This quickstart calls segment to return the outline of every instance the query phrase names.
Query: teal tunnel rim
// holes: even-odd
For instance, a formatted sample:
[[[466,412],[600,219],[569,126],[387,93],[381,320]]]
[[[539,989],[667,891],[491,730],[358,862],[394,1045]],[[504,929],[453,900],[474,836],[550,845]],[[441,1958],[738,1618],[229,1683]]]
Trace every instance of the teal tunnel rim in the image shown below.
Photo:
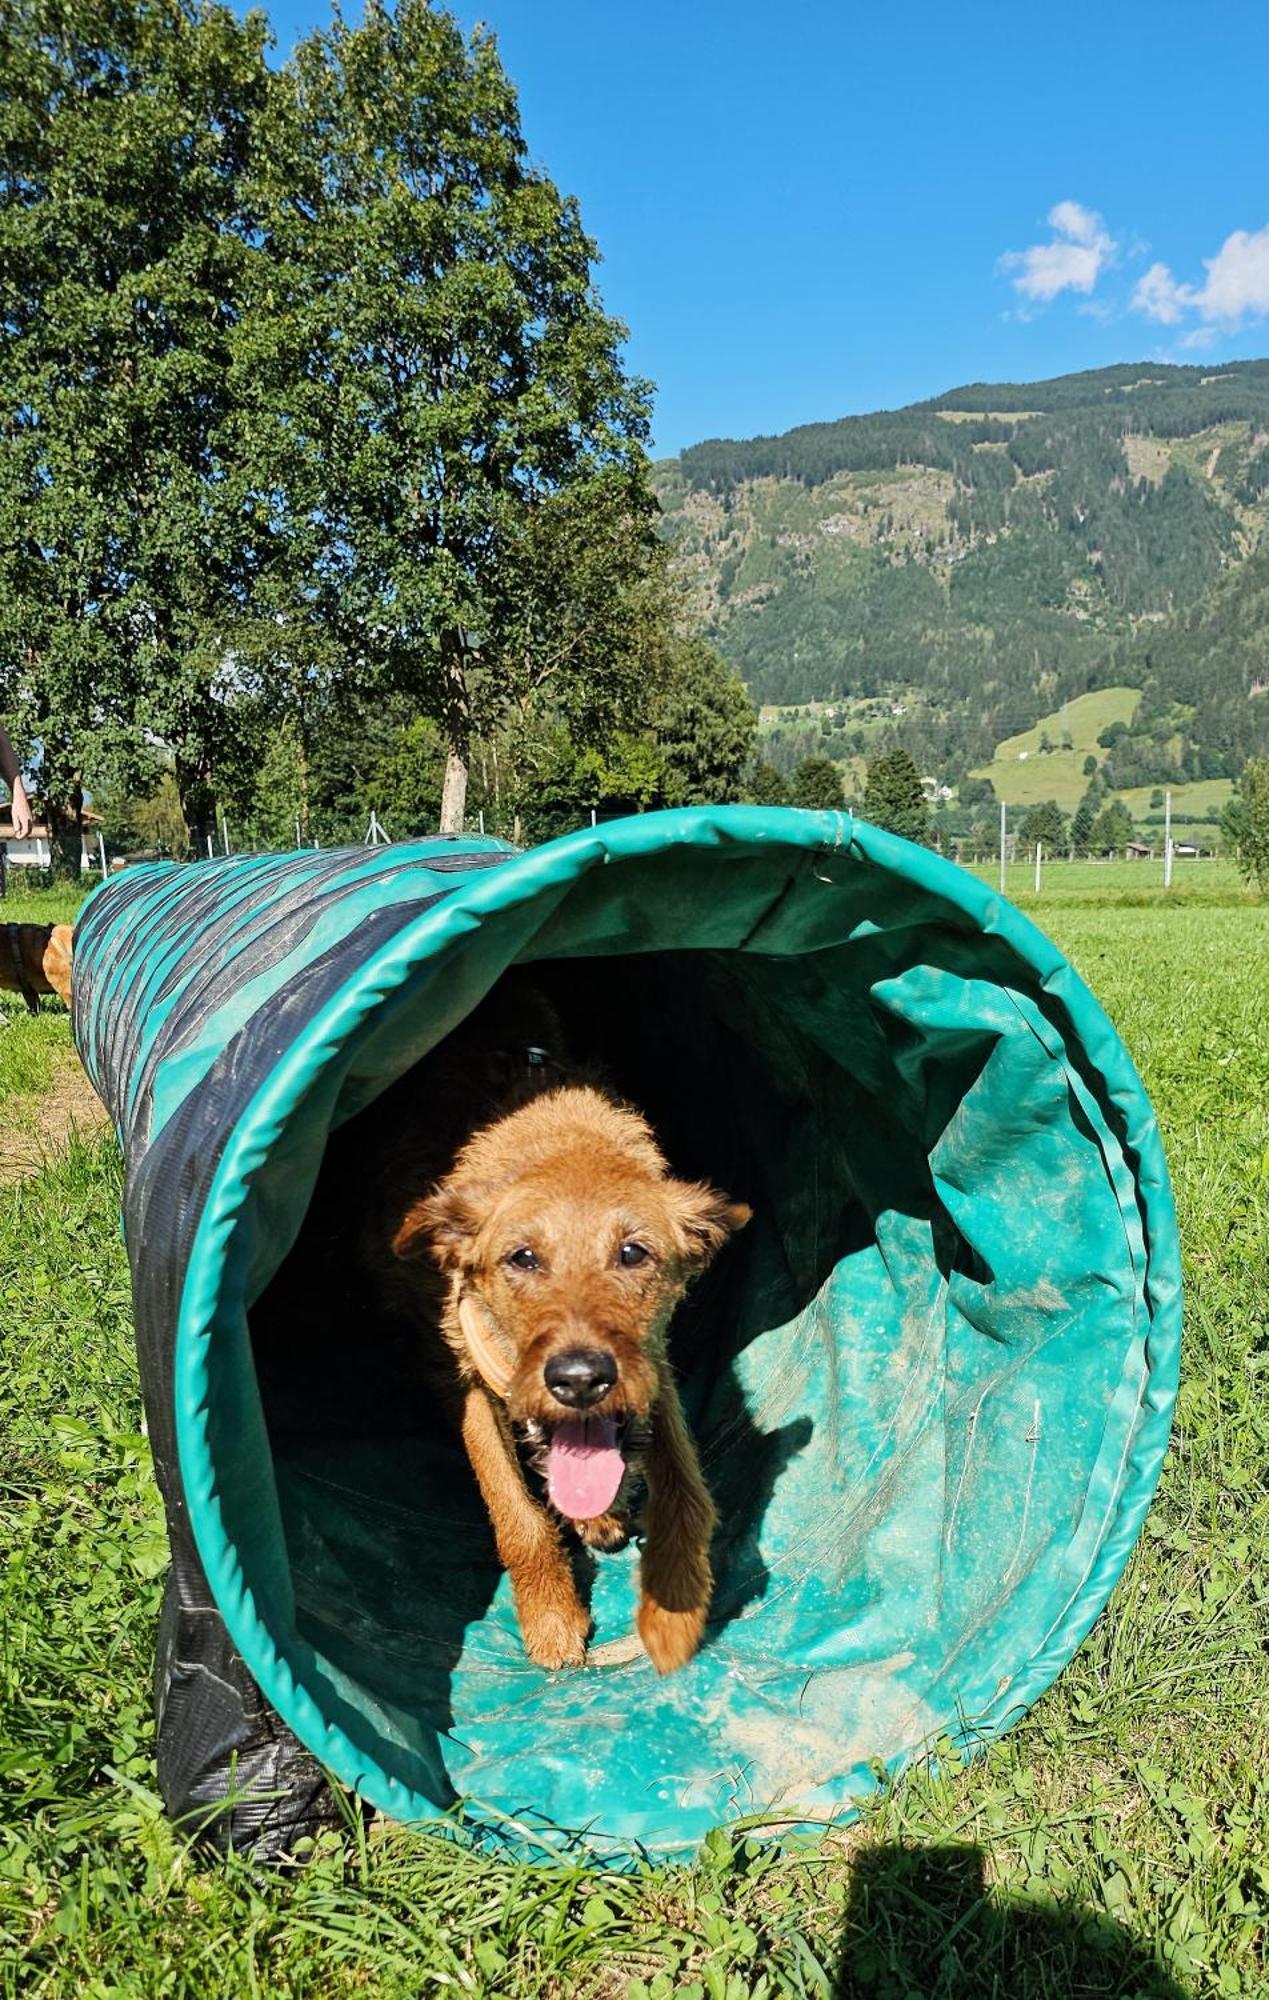
[[[720,807],[640,816],[574,834],[465,879],[357,970],[284,1051],[229,1136],[194,1238],[182,1293],[175,1351],[176,1434],[183,1484],[197,1550],[232,1639],[272,1707],[336,1776],[389,1816],[405,1821],[452,1820],[452,1812],[374,1764],[322,1707],[261,1616],[240,1552],[225,1529],[209,1435],[213,1323],[237,1226],[250,1201],[252,1175],[302,1104],[314,1077],[356,1038],[382,1004],[420,967],[462,947],[478,928],[549,893],[560,893],[590,871],[686,849],[782,848],[805,857],[842,848],[883,873],[933,894],[980,930],[1004,942],[1063,1008],[1077,1043],[1090,1052],[1120,1119],[1145,1226],[1150,1317],[1143,1396],[1131,1438],[1132,1477],[1123,1483],[1082,1584],[1039,1644],[965,1733],[965,1741],[982,1742],[1002,1732],[1040,1697],[1080,1645],[1122,1573],[1151,1500],[1167,1444],[1179,1370],[1181,1293],[1175,1212],[1158,1127],[1139,1077],[1106,1014],[1054,945],[1021,913],[960,867],[844,814],[798,812],[781,808]],[[924,1747],[918,1743],[891,1759],[894,1773]],[[520,1838],[551,1846],[529,1827],[516,1825]],[[500,1822],[477,1811],[473,1821],[491,1828]]]

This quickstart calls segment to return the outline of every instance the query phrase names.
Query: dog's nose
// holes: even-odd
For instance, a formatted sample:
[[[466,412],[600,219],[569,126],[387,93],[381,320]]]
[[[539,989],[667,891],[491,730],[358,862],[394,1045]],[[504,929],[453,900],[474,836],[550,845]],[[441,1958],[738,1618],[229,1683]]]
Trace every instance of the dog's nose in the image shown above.
[[[611,1354],[600,1350],[573,1349],[553,1356],[544,1365],[544,1381],[556,1401],[571,1408],[587,1408],[601,1401],[615,1385],[617,1378],[616,1363]]]

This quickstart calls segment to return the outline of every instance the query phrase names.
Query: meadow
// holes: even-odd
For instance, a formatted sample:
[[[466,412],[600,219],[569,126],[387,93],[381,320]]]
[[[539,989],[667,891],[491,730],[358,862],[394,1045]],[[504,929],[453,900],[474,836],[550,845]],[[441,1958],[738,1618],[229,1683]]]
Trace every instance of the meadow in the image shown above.
[[[0,1191],[0,1575],[0,1994],[51,1996],[544,1996],[546,2000],[764,2000],[777,1995],[923,2000],[1264,1995],[1269,1976],[1269,1232],[1269,912],[1220,864],[1182,867],[1167,898],[1153,866],[1074,863],[1048,869],[1038,900],[1022,867],[1011,871],[1010,892],[1068,953],[1118,1025],[1151,1092],[1165,1137],[1180,1213],[1188,1292],[1184,1376],[1173,1442],[1146,1530],[1108,1607],[1081,1652],[1023,1723],[974,1762],[916,1770],[881,1794],[856,1822],[774,1848],[718,1831],[690,1865],[616,1875],[482,1854],[429,1834],[380,1823],[323,1839],[300,1868],[271,1873],[240,1857],[213,1863],[193,1855],[165,1820],[154,1789],[149,1675],[166,1546],[141,1423],[118,1214],[121,1170],[114,1143],[97,1131],[54,1142],[45,1107],[70,1058],[68,1018],[50,1002],[36,1019],[0,1000],[0,1109],[7,1132],[49,1152],[10,1169]],[[70,915],[52,895],[6,906],[4,917]]]

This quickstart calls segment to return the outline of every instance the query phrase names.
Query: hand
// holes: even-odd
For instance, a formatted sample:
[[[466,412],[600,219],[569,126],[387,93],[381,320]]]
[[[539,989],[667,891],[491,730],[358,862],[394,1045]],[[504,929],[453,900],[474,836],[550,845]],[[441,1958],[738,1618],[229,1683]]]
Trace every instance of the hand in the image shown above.
[[[14,838],[25,839],[30,835],[32,827],[32,816],[22,781],[19,777],[13,784],[11,800],[11,814]]]

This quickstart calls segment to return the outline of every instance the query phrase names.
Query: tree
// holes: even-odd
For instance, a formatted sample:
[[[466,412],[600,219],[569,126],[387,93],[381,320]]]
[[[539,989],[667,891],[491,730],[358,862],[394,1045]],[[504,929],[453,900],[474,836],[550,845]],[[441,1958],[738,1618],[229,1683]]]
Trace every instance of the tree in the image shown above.
[[[418,0],[401,0],[394,12],[371,0],[361,26],[334,23],[299,46],[274,100],[259,197],[268,252],[264,294],[243,330],[237,367],[254,400],[261,478],[251,500],[293,573],[289,614],[338,632],[359,673],[403,693],[440,727],[446,750],[442,830],[462,828],[472,741],[546,681],[563,712],[606,670],[604,596],[615,565],[627,587],[654,558],[647,470],[648,389],[622,371],[622,327],[603,312],[591,279],[595,252],[574,203],[528,162],[514,94],[487,30],[464,39],[453,17]],[[588,566],[583,597],[592,614],[559,621]]]
[[[1023,820],[1018,833],[1023,845],[1034,850],[1037,843],[1042,843],[1049,855],[1057,852],[1065,841],[1066,819],[1055,801],[1051,800],[1030,808]]]
[[[603,753],[592,748],[579,750],[564,728],[556,726],[540,746],[534,760],[532,777],[517,800],[517,814],[523,835],[531,841],[548,840],[585,824],[592,811],[605,817],[644,810],[660,802],[665,772],[651,738],[617,732]]]
[[[757,735],[757,715],[740,679],[705,640],[691,639],[676,641],[669,649],[664,686],[652,709],[652,733],[663,769],[662,798],[667,806],[720,803],[739,799]]]
[[[1097,816],[1100,795],[1090,787],[1079,804],[1071,822],[1070,837],[1071,845],[1076,854],[1083,856],[1088,852],[1092,832]]]
[[[958,803],[968,811],[996,802],[996,794],[993,782],[990,778],[978,778],[970,776],[964,779],[958,789]]]
[[[1088,753],[1084,759],[1082,769],[1084,777],[1091,777],[1098,771],[1098,760],[1095,755]]]
[[[929,834],[929,808],[916,764],[908,752],[900,749],[881,756],[868,766],[863,810],[865,819],[891,832],[923,843]]]
[[[1106,855],[1115,853],[1133,839],[1135,828],[1130,812],[1121,799],[1115,798],[1103,807],[1093,824],[1089,836],[1089,846],[1094,853]]]
[[[220,502],[228,487],[217,471],[217,438],[230,406],[230,334],[251,249],[240,198],[254,115],[268,88],[263,15],[241,20],[214,0],[65,0],[7,0],[0,36],[0,385],[5,437],[0,470],[0,627],[5,701],[38,759],[42,791],[55,833],[77,863],[83,791],[110,759],[117,779],[153,783],[163,762],[151,753],[155,734],[165,741],[187,817],[201,825],[210,796],[209,737],[231,738],[232,677],[224,674],[229,629],[244,586],[242,535]]]
[[[1222,831],[1235,848],[1241,870],[1249,882],[1254,882],[1262,893],[1269,889],[1269,758],[1251,759],[1245,766],[1237,788],[1222,817]]]
[[[828,758],[818,755],[803,758],[794,771],[791,788],[791,801],[794,806],[814,810],[842,810],[844,803],[844,795],[840,773],[837,766]]]
[[[791,802],[791,794],[789,785],[782,773],[769,761],[759,758],[755,763],[750,774],[747,789],[748,801],[756,805],[777,806],[788,806]]]

